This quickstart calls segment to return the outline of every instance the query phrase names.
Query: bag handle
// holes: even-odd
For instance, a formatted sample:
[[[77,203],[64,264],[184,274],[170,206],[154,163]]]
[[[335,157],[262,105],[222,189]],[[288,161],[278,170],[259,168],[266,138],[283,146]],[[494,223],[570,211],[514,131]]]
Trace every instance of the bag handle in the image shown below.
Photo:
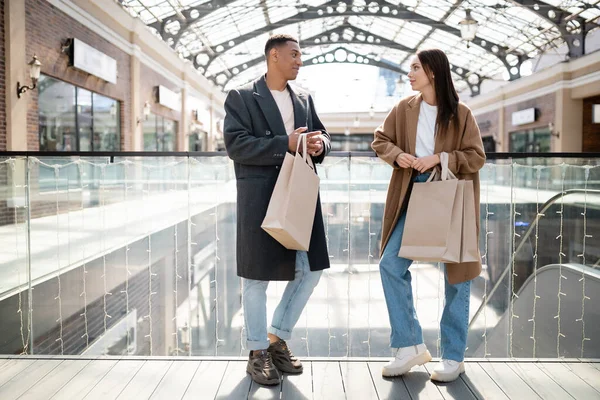
[[[299,135],[299,137],[296,148],[296,157],[298,156],[298,152],[300,147],[301,142],[302,144],[302,157],[305,162],[314,170],[314,165],[312,159],[313,158],[308,157],[307,142],[307,133],[303,133]]]
[[[439,158],[440,156],[440,166],[435,167],[427,181],[428,182],[435,180],[439,180],[443,181],[451,179],[457,179],[457,177],[450,171],[448,166],[449,160],[448,154],[445,152],[441,152]]]
[[[304,161],[307,161],[307,134],[305,133],[301,133],[297,142],[296,151],[296,153],[298,153],[300,146],[301,142],[302,144],[302,156]]]

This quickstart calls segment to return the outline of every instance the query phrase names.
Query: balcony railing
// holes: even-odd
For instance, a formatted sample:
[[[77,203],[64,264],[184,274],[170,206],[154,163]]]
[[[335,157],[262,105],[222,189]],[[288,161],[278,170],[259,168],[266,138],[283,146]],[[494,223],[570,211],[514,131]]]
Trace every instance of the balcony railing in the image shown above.
[[[224,153],[0,153],[0,300],[1,354],[128,355],[202,355],[235,356],[245,354],[241,292],[235,266],[236,192],[232,163]],[[491,155],[481,172],[481,221],[480,244],[484,267],[481,276],[472,283],[470,336],[467,352],[468,357],[600,357],[599,302],[593,296],[600,288],[600,243],[600,154]],[[388,355],[389,326],[378,268],[381,222],[391,168],[370,153],[332,153],[319,168],[322,203],[332,268],[326,271],[298,324],[291,345],[299,356],[334,357],[372,357]],[[439,265],[417,263],[412,267],[415,301],[427,346],[439,355],[439,323],[443,306],[443,271]],[[272,311],[286,282],[271,282],[268,291],[268,308]]]

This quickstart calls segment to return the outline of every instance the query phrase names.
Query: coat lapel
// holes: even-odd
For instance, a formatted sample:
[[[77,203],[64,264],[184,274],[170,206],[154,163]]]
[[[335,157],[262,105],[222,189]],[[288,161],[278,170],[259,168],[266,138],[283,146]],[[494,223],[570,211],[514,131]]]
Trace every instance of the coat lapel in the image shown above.
[[[419,94],[409,101],[408,106],[406,110],[406,124],[408,144],[407,152],[414,155],[416,151],[416,141],[418,121],[420,109],[420,104],[422,100],[422,96]]]
[[[265,117],[270,128],[274,135],[286,135],[287,133],[278,107],[266,83],[265,77],[263,76],[255,82],[254,87],[255,91],[253,95]]]
[[[287,87],[291,95],[294,111],[294,125],[295,129],[302,127],[308,127],[308,98],[302,94],[296,94],[288,83]]]

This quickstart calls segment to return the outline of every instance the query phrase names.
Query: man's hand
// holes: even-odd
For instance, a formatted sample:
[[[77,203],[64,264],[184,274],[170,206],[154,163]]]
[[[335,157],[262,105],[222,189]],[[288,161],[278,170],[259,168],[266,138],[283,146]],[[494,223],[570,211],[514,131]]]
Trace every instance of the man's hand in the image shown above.
[[[417,158],[408,153],[402,153],[398,155],[396,159],[396,163],[402,168],[411,168],[413,164],[417,159]]]
[[[296,152],[297,147],[300,134],[304,133],[307,129],[307,127],[300,127],[293,131],[289,136],[289,140],[288,147],[289,151],[294,152],[292,153]]]
[[[422,173],[434,167],[439,164],[440,164],[440,160],[439,155],[435,154],[433,155],[415,159],[412,164],[412,168]]]
[[[298,145],[298,141],[300,140],[300,136],[307,130],[307,127],[299,127],[294,132],[289,135],[289,139],[288,148],[291,152],[296,152]],[[322,133],[319,131],[315,131],[306,134],[307,142],[307,150],[309,154],[312,154],[311,151],[317,151],[319,145],[316,144],[317,139],[314,137]],[[301,154],[303,147],[301,144],[298,150]],[[319,140],[319,143],[322,143],[322,140]]]
[[[316,156],[320,155],[323,151],[323,137],[320,131],[315,131],[307,134],[307,148],[308,154],[312,156]]]

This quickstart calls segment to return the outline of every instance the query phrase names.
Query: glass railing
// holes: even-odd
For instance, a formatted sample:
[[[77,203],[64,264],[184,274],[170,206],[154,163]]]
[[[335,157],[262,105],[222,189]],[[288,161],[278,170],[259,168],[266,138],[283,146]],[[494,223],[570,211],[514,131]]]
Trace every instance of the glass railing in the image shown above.
[[[240,285],[235,266],[236,187],[232,163],[224,153],[123,153],[80,155],[4,153],[0,158],[0,309],[3,323],[0,329],[0,354],[141,355],[203,355],[236,356],[245,354]],[[470,312],[472,317],[467,356],[476,357],[600,357],[599,334],[594,319],[599,314],[598,302],[590,299],[600,283],[595,269],[600,262],[600,194],[600,172],[597,155],[553,155],[513,158],[491,154],[481,173],[481,220],[480,245],[484,268],[480,277],[473,281]],[[389,324],[378,268],[382,217],[391,168],[370,153],[339,153],[330,155],[319,169],[322,203],[332,268],[325,272],[297,326],[290,344],[298,355],[324,357],[388,356]],[[437,265],[418,263],[412,267],[415,301],[426,343],[434,355],[439,355],[439,322],[443,308],[443,270]],[[285,287],[285,282],[271,282],[268,291],[269,317]]]

